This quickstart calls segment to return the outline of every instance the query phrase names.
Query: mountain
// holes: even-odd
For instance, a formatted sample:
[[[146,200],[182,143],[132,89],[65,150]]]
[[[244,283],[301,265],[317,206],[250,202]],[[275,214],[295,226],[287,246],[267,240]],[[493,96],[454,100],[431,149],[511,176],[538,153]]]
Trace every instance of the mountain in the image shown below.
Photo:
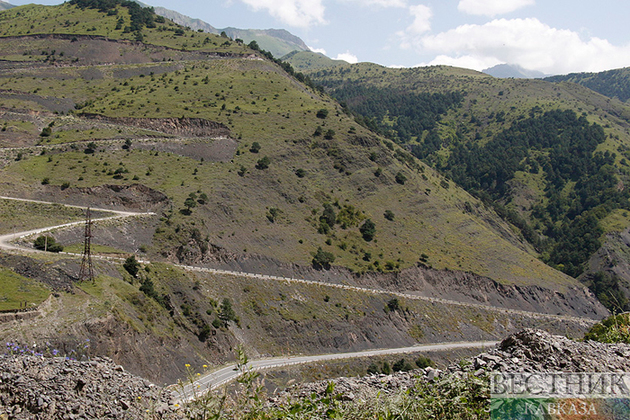
[[[108,355],[129,369],[164,383],[185,375],[185,361],[196,367],[221,364],[233,357],[230,349],[242,342],[250,355],[313,354],[410,345],[417,342],[476,340],[498,336],[529,325],[578,334],[607,311],[579,281],[540,261],[544,256],[491,205],[463,190],[440,164],[433,167],[414,156],[410,143],[376,133],[403,120],[389,98],[379,102],[391,110],[390,117],[371,124],[331,97],[302,82],[308,80],[289,66],[228,37],[190,30],[133,3],[117,0],[72,0],[57,6],[27,5],[1,12],[0,59],[0,196],[91,207],[98,219],[107,208],[145,214],[93,224],[90,237],[94,257],[95,281],[79,281],[81,259],[71,254],[17,254],[0,251],[1,304],[20,309],[24,300],[40,308],[23,316],[19,335],[14,328],[0,329],[1,339],[58,345],[89,355]],[[434,124],[453,146],[473,138],[472,116],[482,117],[479,134],[499,133],[528,116],[537,100],[546,111],[566,101],[608,124],[606,141],[618,147],[626,138],[613,114],[624,116],[625,108],[578,86],[558,88],[550,83],[495,79],[480,73],[450,68],[392,70],[373,65],[343,65],[316,71],[312,76],[339,85],[364,77],[383,91],[382,81],[419,95],[425,90],[433,95],[422,110],[421,124]],[[82,220],[83,210],[38,202],[0,199],[0,227],[5,234]],[[69,252],[81,253],[86,236],[83,225],[47,232]],[[544,195],[543,179],[526,177],[533,199]],[[427,162],[449,160],[447,155],[435,152]],[[625,220],[621,209],[615,209],[618,224]],[[33,246],[35,238],[24,238],[21,245]],[[48,298],[33,282],[50,291]]]
[[[219,34],[223,32],[232,39],[241,39],[247,44],[254,40],[258,43],[261,49],[271,52],[274,57],[281,57],[293,51],[309,51],[308,46],[298,37],[283,29],[241,29],[229,27],[228,28],[218,29],[207,23],[199,19],[195,19],[184,15],[175,11],[161,7],[154,8],[156,14],[171,20],[180,25],[191,28],[193,30],[201,30],[208,33]],[[145,3],[139,3],[146,7]]]
[[[16,6],[14,6],[4,1],[2,1],[0,0],[0,10],[7,10],[12,8]]]
[[[493,67],[483,70],[483,73],[499,78],[523,78],[527,79],[538,78],[542,78],[546,76],[544,73],[538,71],[530,70],[525,69],[517,65],[500,64]]]
[[[552,76],[545,79],[550,82],[556,83],[563,82],[570,82],[579,84],[608,97],[612,98],[616,98],[623,102],[627,102],[630,98],[630,68],[623,68],[596,73],[574,73],[567,75]]]
[[[576,84],[558,84],[537,80],[498,79],[472,71],[442,67],[407,69],[389,69],[365,63],[315,71],[306,73],[355,114],[362,124],[384,134],[485,202],[490,203],[506,219],[518,227],[523,237],[539,251],[543,260],[572,276],[580,277],[600,294],[602,288],[593,283],[606,283],[618,293],[627,289],[630,280],[625,269],[595,263],[590,259],[605,254],[604,249],[620,247],[614,233],[628,232],[628,182],[627,155],[630,139],[625,127],[630,120],[630,108]],[[615,276],[606,281],[593,275],[600,270],[614,272]],[[626,307],[626,298],[620,298],[621,308]]]

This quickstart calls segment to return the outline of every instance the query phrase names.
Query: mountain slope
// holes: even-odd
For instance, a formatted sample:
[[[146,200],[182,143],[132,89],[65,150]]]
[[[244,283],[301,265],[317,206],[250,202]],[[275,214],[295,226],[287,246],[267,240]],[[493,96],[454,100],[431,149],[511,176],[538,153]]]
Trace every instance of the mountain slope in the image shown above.
[[[420,158],[440,169],[477,196],[494,205],[498,212],[519,227],[525,238],[543,253],[543,259],[573,276],[578,276],[589,266],[588,261],[606,239],[609,218],[616,218],[615,229],[628,229],[628,218],[619,218],[613,209],[628,209],[628,172],[626,154],[630,141],[627,129],[630,118],[630,108],[577,85],[564,83],[558,85],[542,81],[496,79],[472,71],[440,67],[412,69],[386,69],[370,63],[321,70],[308,73],[315,82],[324,85],[330,93],[358,115],[358,120],[392,138]],[[570,134],[576,127],[582,127],[583,132]]]
[[[596,73],[573,73],[568,75],[554,76],[546,78],[545,80],[556,83],[561,82],[570,82],[579,84],[608,97],[612,98],[616,98],[623,102],[627,102],[630,97],[630,68],[623,68]]]
[[[283,29],[240,29],[231,27],[220,29],[216,28],[208,23],[198,19],[191,18],[175,11],[161,7],[155,7],[155,13],[173,21],[178,24],[189,28],[215,34],[219,34],[223,32],[232,39],[241,39],[247,44],[254,40],[258,43],[261,49],[271,52],[276,57],[281,57],[293,51],[309,51],[308,46],[298,37]]]
[[[79,284],[80,258],[66,254],[15,255],[0,251],[0,264],[27,278],[37,278],[56,294],[16,330],[15,324],[0,324],[0,338],[32,343],[50,341],[67,349],[90,348],[90,354],[107,354],[133,371],[161,382],[183,376],[187,362],[197,367],[225,362],[236,343],[244,343],[250,355],[336,352],[426,341],[470,340],[497,336],[524,326],[544,325],[551,330],[578,333],[606,311],[579,282],[540,262],[538,254],[497,213],[397,145],[363,127],[333,99],[305,85],[265,55],[229,38],[189,30],[126,2],[73,1],[52,7],[30,5],[0,12],[0,195],[103,208],[156,212],[155,216],[93,224],[92,252],[111,259],[94,258],[97,279]],[[82,217],[78,212],[47,205],[5,205],[0,220],[4,232]],[[69,251],[81,252],[86,236],[82,227],[49,232]],[[435,114],[445,121],[461,108],[455,96]],[[555,316],[558,312],[590,318],[585,320]],[[224,268],[234,272],[203,271],[203,267]],[[525,314],[513,308],[552,315]]]
[[[531,249],[523,245],[506,224],[468,195],[391,143],[384,142],[354,123],[333,102],[308,89],[266,60],[251,59],[252,51],[231,41],[196,32],[179,38],[170,22],[141,30],[143,40],[163,48],[136,46],[132,48],[117,43],[108,55],[102,54],[108,47],[98,44],[99,55],[86,54],[101,40],[45,39],[31,36],[3,44],[2,56],[30,62],[18,78],[4,78],[0,85],[4,92],[3,105],[24,109],[69,111],[73,105],[81,110],[73,115],[32,118],[23,135],[43,145],[85,140],[146,136],[148,126],[115,128],[126,121],[111,118],[185,118],[181,132],[200,146],[184,153],[184,146],[167,146],[168,140],[123,150],[114,145],[100,147],[108,152],[95,160],[78,150],[58,154],[51,162],[47,156],[31,156],[6,167],[4,191],[44,195],[68,182],[71,188],[85,188],[112,182],[127,184],[139,182],[168,195],[173,207],[155,235],[153,252],[181,261],[210,259],[207,242],[233,253],[254,253],[309,266],[318,247],[335,255],[337,264],[357,270],[394,270],[415,264],[422,257],[435,267],[468,270],[502,281],[529,284],[571,284],[570,280],[537,261]],[[74,31],[75,35],[108,33],[110,37],[138,37],[113,28],[125,11],[107,16],[67,4],[52,9],[29,6],[4,13],[2,20],[13,25],[15,35],[28,33],[28,22],[39,22],[36,13],[43,13],[40,28],[55,27],[55,33]],[[199,138],[185,125],[196,124],[197,119],[219,123],[219,129],[235,138],[229,141]],[[340,220],[322,231],[320,219],[329,202]],[[376,241],[363,239],[359,228],[368,218],[376,223]],[[67,28],[62,24],[79,12],[83,19],[94,17],[93,23]],[[224,163],[199,162],[199,152],[217,147],[228,153],[214,158],[209,150],[204,156]],[[189,208],[183,206],[188,195],[206,194],[204,204]],[[113,60],[133,60],[136,64],[94,66],[100,58],[104,64]],[[16,56],[22,42],[38,54]],[[40,129],[52,123],[50,137],[38,136]],[[62,65],[63,77],[46,77],[58,71],[50,62]],[[179,153],[153,156],[150,149]],[[49,55],[41,55],[43,41],[49,43]],[[92,114],[110,118],[93,121],[84,119]],[[396,216],[393,221],[382,216],[388,210]],[[63,172],[55,171],[56,166],[75,168]],[[107,162],[111,170],[97,168]],[[154,60],[178,60],[155,64]],[[48,178],[48,184],[40,186],[42,178]],[[261,148],[252,152],[255,141]]]

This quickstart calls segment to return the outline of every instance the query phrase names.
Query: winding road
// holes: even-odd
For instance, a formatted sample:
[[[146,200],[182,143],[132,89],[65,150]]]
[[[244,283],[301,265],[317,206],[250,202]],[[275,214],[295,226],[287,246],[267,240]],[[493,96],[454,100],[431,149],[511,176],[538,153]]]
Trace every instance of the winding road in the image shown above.
[[[188,271],[202,272],[214,274],[253,278],[266,281],[298,283],[350,290],[367,293],[402,297],[406,299],[421,300],[443,304],[461,306],[517,315],[539,319],[571,321],[587,326],[592,325],[598,321],[588,318],[538,313],[520,310],[504,308],[487,305],[421,296],[407,293],[345,285],[318,281],[208,268],[176,264],[172,265]],[[386,354],[395,354],[425,351],[435,351],[462,348],[472,348],[493,347],[497,342],[487,341],[472,342],[429,344],[400,348],[373,350],[360,352],[264,359],[248,362],[248,369],[256,370],[298,364],[338,359],[376,356]],[[236,365],[231,365],[216,371],[202,375],[192,384],[188,384],[183,388],[172,392],[176,400],[184,401],[192,398],[197,394],[217,387],[237,378],[242,373],[236,369]],[[63,224],[10,234],[0,235],[0,249],[12,252],[44,252],[24,247],[11,242],[13,241],[52,230],[84,224],[85,220]],[[90,210],[113,213],[113,216],[94,219],[93,222],[131,217],[148,216],[156,214],[149,212],[130,212],[96,208]],[[0,199],[21,201],[53,205],[61,205],[57,203],[0,196]],[[86,209],[88,207],[60,204],[69,207]],[[122,260],[121,258],[103,257],[103,259]],[[138,260],[143,263],[151,263],[146,260]],[[65,255],[81,255],[68,253]]]
[[[255,371],[293,365],[350,358],[369,357],[393,354],[398,354],[420,352],[441,351],[468,348],[492,348],[498,343],[494,341],[479,341],[477,342],[443,343],[431,344],[426,344],[400,348],[371,350],[359,352],[342,353],[319,355],[274,358],[252,361],[247,364],[244,370]],[[208,391],[234,380],[244,373],[233,364],[212,372],[207,373],[188,383],[174,387],[172,394],[175,401],[184,402],[192,400]]]

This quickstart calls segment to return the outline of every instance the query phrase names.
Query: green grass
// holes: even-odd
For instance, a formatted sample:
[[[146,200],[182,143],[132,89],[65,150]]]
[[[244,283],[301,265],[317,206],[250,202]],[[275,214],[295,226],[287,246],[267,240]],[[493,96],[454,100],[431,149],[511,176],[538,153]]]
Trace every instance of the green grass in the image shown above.
[[[62,224],[85,219],[85,211],[80,209],[65,207],[61,205],[51,205],[0,199],[0,233],[9,233]]]
[[[102,254],[100,255],[114,254],[116,255],[127,254],[127,252],[117,249],[113,247],[95,244],[91,245],[91,252],[94,254]],[[64,252],[80,254],[82,253],[84,248],[84,244],[72,244],[70,245],[64,246]]]
[[[50,294],[49,290],[37,281],[23,277],[4,267],[0,267],[0,310],[14,310],[23,308],[24,302],[28,308],[34,308],[46,299]]]

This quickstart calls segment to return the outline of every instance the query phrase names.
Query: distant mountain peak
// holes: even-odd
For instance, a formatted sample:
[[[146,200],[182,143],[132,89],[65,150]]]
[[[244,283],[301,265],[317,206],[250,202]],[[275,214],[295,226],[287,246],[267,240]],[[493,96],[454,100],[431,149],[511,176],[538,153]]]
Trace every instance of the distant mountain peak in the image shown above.
[[[499,78],[523,78],[527,79],[540,78],[546,77],[547,75],[541,72],[534,70],[529,70],[522,67],[518,65],[508,64],[501,64],[488,68],[482,71],[483,73]]]

